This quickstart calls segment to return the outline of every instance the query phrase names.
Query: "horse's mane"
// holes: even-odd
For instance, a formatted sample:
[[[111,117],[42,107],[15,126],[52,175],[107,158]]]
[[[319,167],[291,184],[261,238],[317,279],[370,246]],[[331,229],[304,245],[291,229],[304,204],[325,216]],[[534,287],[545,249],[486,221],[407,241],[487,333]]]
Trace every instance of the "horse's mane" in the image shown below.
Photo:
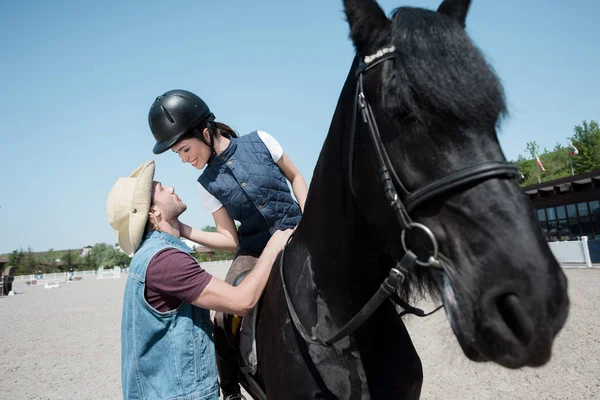
[[[490,132],[494,131],[500,119],[506,112],[504,94],[498,77],[468,36],[464,28],[456,20],[437,12],[418,8],[402,7],[395,10],[392,15],[392,43],[399,55],[395,60],[395,67],[391,73],[385,75],[385,108],[396,117],[408,122],[414,121],[429,123],[433,121]]]
[[[506,112],[504,93],[498,77],[460,24],[452,18],[434,11],[409,7],[400,7],[392,13],[392,43],[398,55],[383,75],[383,106],[389,116],[400,124],[404,134],[417,134],[411,129],[418,125],[424,126],[455,135],[457,141],[461,139],[460,134],[465,130],[490,134],[495,133],[498,124]],[[439,295],[430,267],[417,267],[404,283],[400,295],[407,301],[414,301],[427,293],[437,299]]]

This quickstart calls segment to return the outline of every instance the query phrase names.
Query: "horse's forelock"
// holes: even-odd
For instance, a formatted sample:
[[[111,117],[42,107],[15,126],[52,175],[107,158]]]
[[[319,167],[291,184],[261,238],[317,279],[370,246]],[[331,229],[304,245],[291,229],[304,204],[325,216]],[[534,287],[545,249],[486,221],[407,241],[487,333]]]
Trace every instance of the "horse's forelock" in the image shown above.
[[[464,126],[475,127],[485,130],[494,129],[506,110],[504,95],[500,82],[494,71],[457,21],[437,12],[418,8],[402,7],[394,11],[392,19],[392,42],[398,54],[393,72],[387,76],[385,105],[387,109],[397,117],[408,117],[423,121],[438,118]]]

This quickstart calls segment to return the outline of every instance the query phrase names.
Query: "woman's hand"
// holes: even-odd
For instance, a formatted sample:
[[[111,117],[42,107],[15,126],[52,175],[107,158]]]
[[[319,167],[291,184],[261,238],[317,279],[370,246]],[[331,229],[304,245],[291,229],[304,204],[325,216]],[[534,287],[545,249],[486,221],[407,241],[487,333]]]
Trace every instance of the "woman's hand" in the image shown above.
[[[181,236],[187,239],[190,239],[189,235],[190,236],[192,229],[191,227],[180,221],[178,221],[179,225],[179,230],[180,236]]]

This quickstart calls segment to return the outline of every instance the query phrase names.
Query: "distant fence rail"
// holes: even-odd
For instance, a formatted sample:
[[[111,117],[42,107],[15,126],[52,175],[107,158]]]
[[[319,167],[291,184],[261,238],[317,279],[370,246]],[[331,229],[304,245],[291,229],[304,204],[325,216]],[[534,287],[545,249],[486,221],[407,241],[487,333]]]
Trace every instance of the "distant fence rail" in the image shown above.
[[[104,268],[100,268],[96,270],[74,271],[68,271],[64,272],[31,274],[14,276],[14,281],[44,281],[42,282],[51,281],[66,281],[75,277],[96,276],[96,277],[105,275],[113,271],[116,274],[115,268],[110,269]],[[225,266],[231,264],[233,260],[221,260],[217,261],[200,262],[200,265],[209,267],[214,266],[216,267],[221,266]],[[119,273],[127,273],[130,268],[120,268]]]
[[[582,237],[581,240],[549,243],[550,248],[557,260],[564,266],[600,267],[600,240],[588,241],[587,237]],[[100,268],[97,270],[73,271],[41,274],[31,274],[14,276],[14,281],[29,281],[36,280],[45,282],[48,281],[65,281],[77,277],[96,276],[105,274],[114,270]],[[226,266],[232,263],[232,260],[221,260],[217,261],[199,262],[202,267],[215,267]],[[121,268],[120,273],[127,273],[129,268]]]
[[[19,275],[14,277],[16,281],[21,281],[42,280],[46,281],[47,280],[67,280],[71,277],[79,276],[78,277],[89,275],[97,275],[97,270],[88,270],[84,271],[71,271],[67,272],[47,273],[43,273],[23,275]]]
[[[217,261],[212,261],[204,262],[200,262],[200,265],[204,267],[205,266],[209,267],[214,266],[224,266],[232,263],[233,260],[221,260]]]

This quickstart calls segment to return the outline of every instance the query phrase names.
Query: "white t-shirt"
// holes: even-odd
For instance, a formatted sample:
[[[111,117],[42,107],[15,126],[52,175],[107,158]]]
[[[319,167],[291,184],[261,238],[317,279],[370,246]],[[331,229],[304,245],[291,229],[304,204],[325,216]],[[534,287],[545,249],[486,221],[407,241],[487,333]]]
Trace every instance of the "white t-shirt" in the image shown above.
[[[281,158],[283,154],[283,150],[282,147],[277,140],[267,133],[262,131],[257,131],[258,135],[268,149],[274,162],[277,163]],[[200,199],[206,211],[211,214],[217,211],[222,207],[222,203],[211,194],[200,184]]]

